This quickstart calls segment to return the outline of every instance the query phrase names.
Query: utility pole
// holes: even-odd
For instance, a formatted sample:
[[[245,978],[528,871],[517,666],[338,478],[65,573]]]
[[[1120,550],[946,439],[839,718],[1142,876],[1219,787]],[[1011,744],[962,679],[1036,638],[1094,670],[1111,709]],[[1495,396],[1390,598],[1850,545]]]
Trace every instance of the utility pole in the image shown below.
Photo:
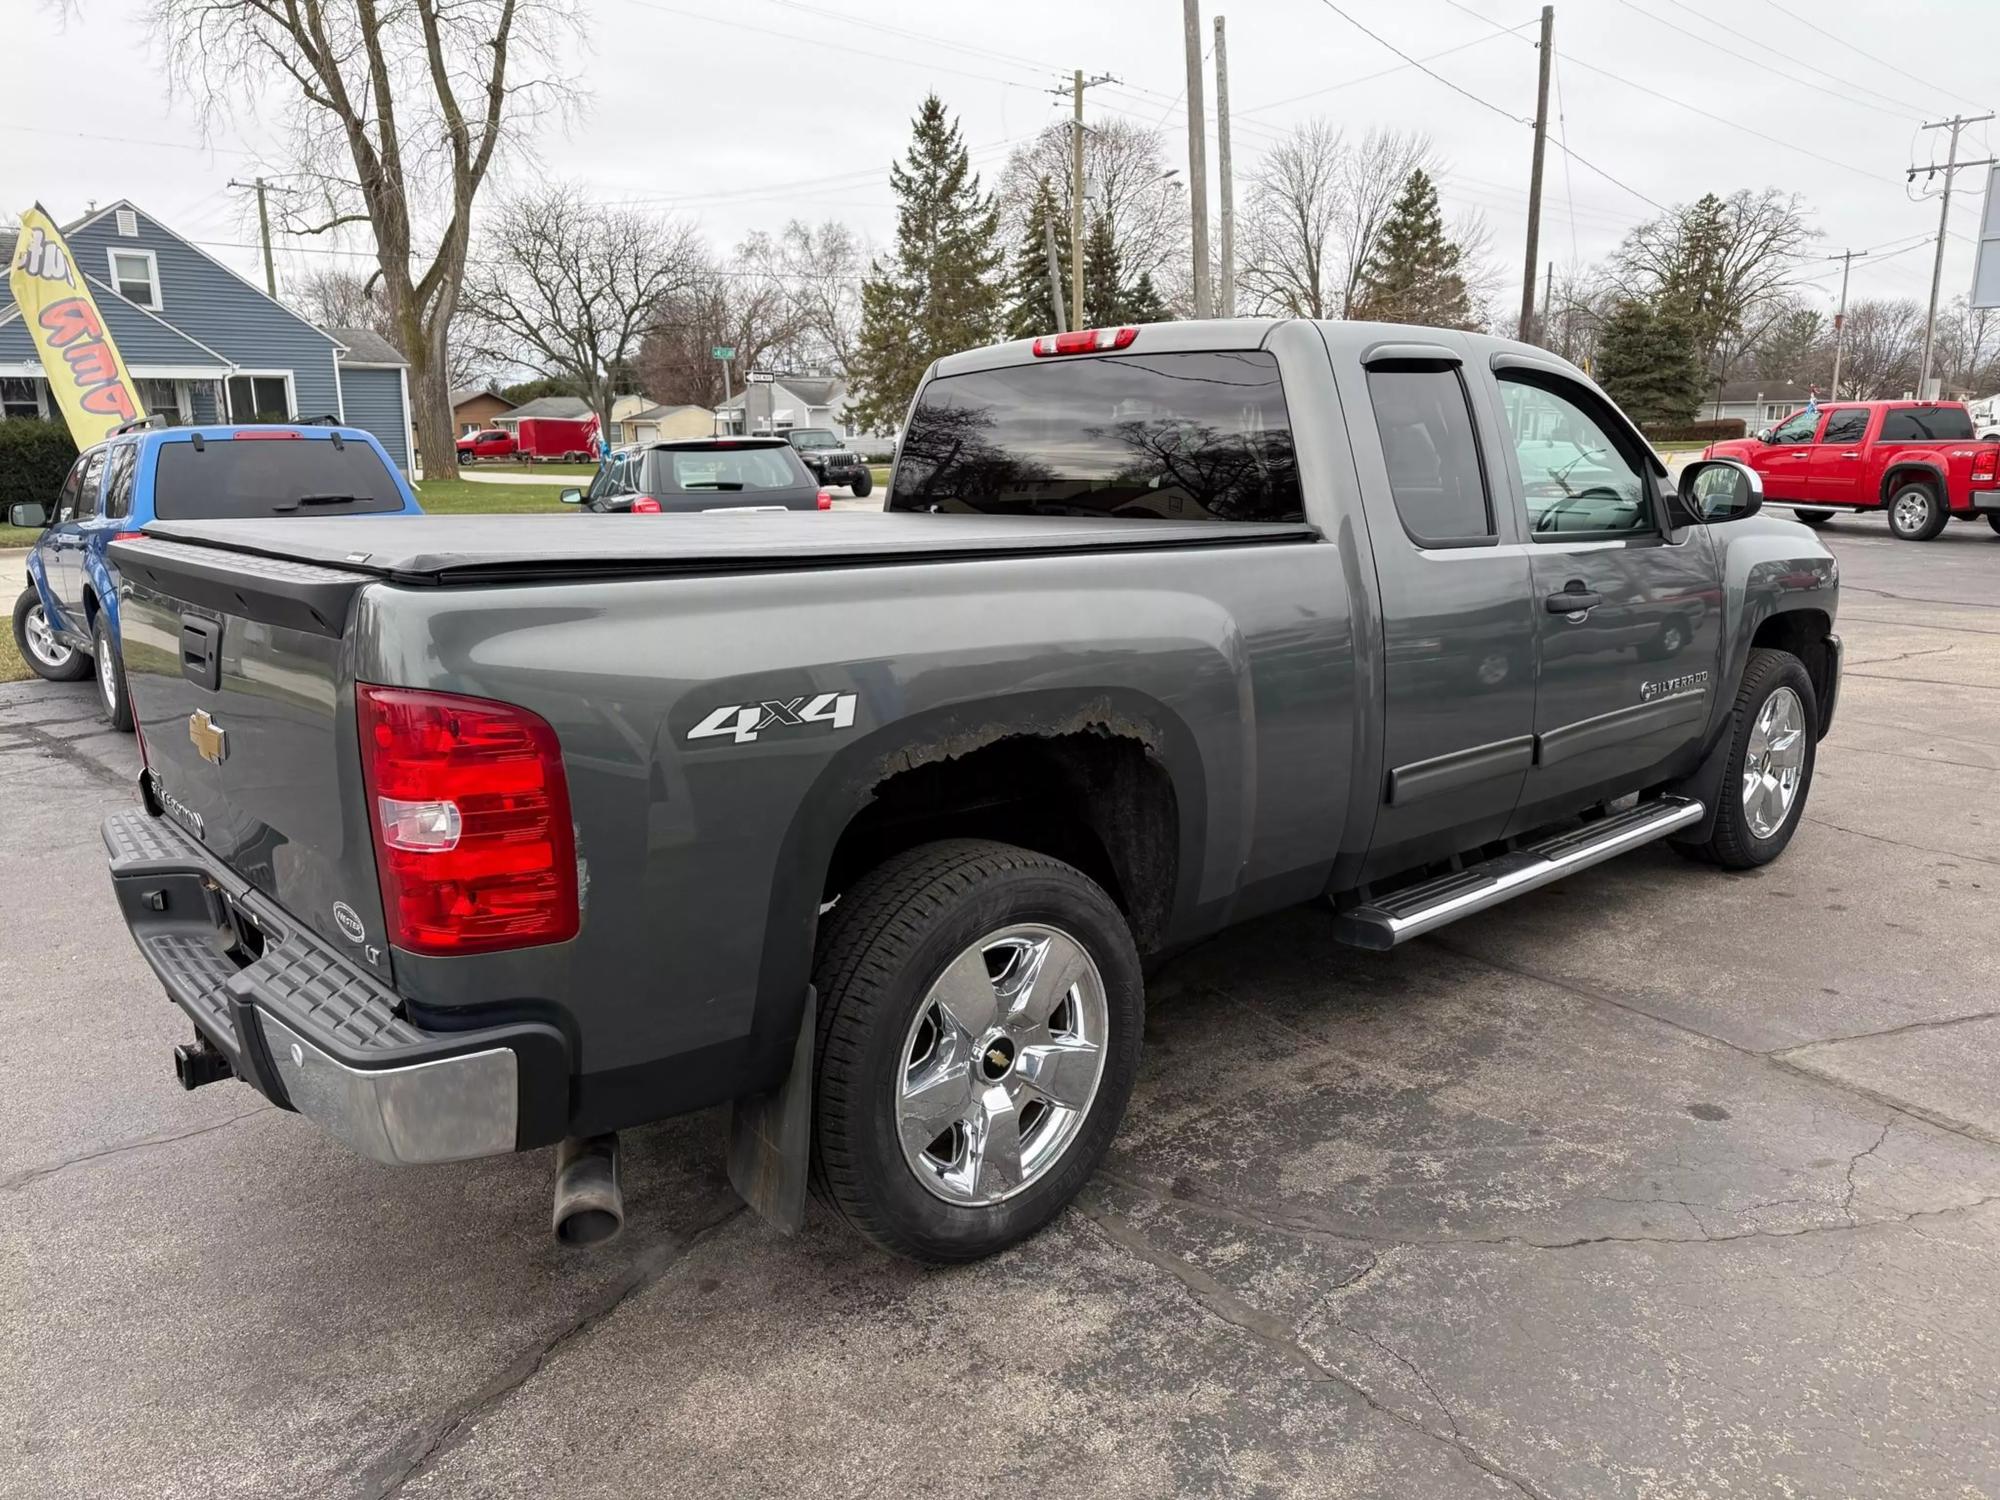
[[[1832,400],[1839,401],[1840,397],[1840,378],[1843,359],[1845,313],[1848,295],[1849,276],[1853,259],[1866,257],[1871,252],[1849,250],[1825,257],[1830,260],[1840,260],[1843,265],[1841,289],[1835,320],[1836,343],[1830,395]]]
[[[1060,264],[1052,217],[1044,213],[1044,228],[1045,250],[1052,308],[1056,325],[1055,331],[1059,333],[1068,331],[1069,324],[1064,314],[1064,304]]]
[[[1218,15],[1214,21],[1214,59],[1216,75],[1216,115],[1217,119],[1220,251],[1220,283],[1217,314],[1225,319],[1236,316],[1235,288],[1233,189],[1231,158],[1230,118],[1225,39],[1225,19]]]
[[[1071,93],[1073,102],[1072,137],[1071,228],[1070,327],[1081,328],[1083,324],[1084,199],[1085,195],[1083,97],[1088,87],[1119,82],[1112,74],[1101,74],[1088,80],[1079,68],[1074,71],[1072,88],[1049,90],[1055,94]],[[1061,321],[1061,298],[1058,291],[1055,300],[1055,309]],[[1051,248],[1052,267],[1055,258]]]
[[[1992,112],[1976,117],[1955,116],[1948,120],[1924,124],[1925,132],[1948,128],[1950,135],[1947,162],[1942,169],[1944,175],[1939,225],[1917,393],[1919,399],[1924,399],[1931,373],[1936,315],[1941,282],[1942,266],[1948,229],[1952,187],[1955,171],[1962,167],[1993,165],[1994,158],[1960,164],[1956,156],[1961,131],[1968,125],[1992,120],[1995,116]],[[1920,171],[1928,178],[1940,169],[1933,167],[1919,168],[1912,166],[1906,179],[1913,179]]]
[[[1206,319],[1213,315],[1208,244],[1207,183],[1203,89],[1203,66],[1198,0],[1183,0],[1187,83],[1187,122],[1189,146],[1189,185],[1193,250],[1193,290],[1196,319]]]
[[[1539,257],[1539,232],[1552,58],[1553,5],[1544,5],[1541,9],[1538,93],[1534,129],[1525,254],[1525,265],[1518,337],[1525,342],[1533,337],[1535,309],[1534,263]]]
[[[275,301],[276,297],[276,284],[267,203],[267,182],[261,175],[248,184],[231,179],[227,185],[233,188],[252,188],[256,194],[263,262],[265,271],[267,292]]]
[[[1554,262],[1548,261],[1546,267],[1544,292],[1542,297],[1541,313],[1544,335],[1543,346],[1548,347],[1546,336],[1550,318],[1554,306],[1553,295],[1553,282]]]

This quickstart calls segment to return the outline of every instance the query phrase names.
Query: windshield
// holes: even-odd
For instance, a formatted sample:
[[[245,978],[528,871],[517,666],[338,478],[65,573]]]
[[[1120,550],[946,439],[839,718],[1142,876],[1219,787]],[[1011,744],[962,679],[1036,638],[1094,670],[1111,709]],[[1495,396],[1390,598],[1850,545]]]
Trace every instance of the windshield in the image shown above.
[[[782,446],[732,449],[661,450],[671,481],[669,488],[682,491],[786,489],[804,487],[814,483],[794,454]]]
[[[373,447],[350,439],[337,443],[327,438],[288,437],[264,439],[238,437],[161,443],[158,452],[154,485],[154,512],[160,519],[220,519],[302,514],[315,515],[382,513],[401,510],[405,502],[394,478]]]
[[[827,430],[807,429],[795,430],[789,434],[789,439],[795,448],[806,449],[833,448],[838,446],[838,441],[833,433]]]

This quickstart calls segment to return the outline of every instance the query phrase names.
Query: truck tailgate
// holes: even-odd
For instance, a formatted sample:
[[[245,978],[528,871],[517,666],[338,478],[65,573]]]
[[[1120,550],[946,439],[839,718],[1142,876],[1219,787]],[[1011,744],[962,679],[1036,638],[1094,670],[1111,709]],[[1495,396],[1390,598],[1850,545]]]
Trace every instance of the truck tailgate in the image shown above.
[[[356,962],[386,980],[390,973],[373,849],[365,818],[352,683],[341,633],[353,595],[368,580],[326,569],[148,541],[118,544],[118,562],[125,585],[120,617],[123,657],[154,798],[169,818],[240,876]]]

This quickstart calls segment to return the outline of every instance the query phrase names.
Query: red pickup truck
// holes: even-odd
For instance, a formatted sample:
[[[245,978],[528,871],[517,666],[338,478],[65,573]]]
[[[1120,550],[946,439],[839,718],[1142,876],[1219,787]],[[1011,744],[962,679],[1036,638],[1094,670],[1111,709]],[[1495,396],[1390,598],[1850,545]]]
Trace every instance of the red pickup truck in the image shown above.
[[[1935,537],[1950,520],[1982,516],[2000,533],[2000,442],[1975,441],[1973,420],[1964,404],[1951,402],[1873,401],[1840,403],[1802,410],[1749,438],[1710,444],[1702,457],[1733,458],[1748,464],[1761,475],[1766,501],[1791,506],[1797,519],[1814,526],[1824,525],[1835,511],[1886,511],[1892,536],[1923,542]]]

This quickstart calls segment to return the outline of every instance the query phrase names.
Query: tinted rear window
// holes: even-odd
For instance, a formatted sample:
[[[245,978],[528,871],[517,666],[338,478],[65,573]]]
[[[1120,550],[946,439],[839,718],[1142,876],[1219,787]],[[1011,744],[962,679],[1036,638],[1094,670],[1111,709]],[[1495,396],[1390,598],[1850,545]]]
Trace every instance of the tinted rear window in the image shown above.
[[[790,489],[812,486],[816,483],[788,445],[732,449],[714,448],[654,450],[654,465],[661,490],[691,492]]]
[[[161,519],[220,519],[288,515],[366,514],[400,510],[405,502],[387,466],[371,447],[348,439],[338,447],[328,439],[209,439],[198,449],[191,441],[160,444],[154,486],[154,512]]]
[[[888,510],[1299,522],[1304,518],[1294,448],[1275,357],[1260,351],[1124,355],[1031,364],[933,379],[924,389],[900,446]]]
[[[1916,407],[1891,410],[1885,414],[1880,441],[1971,440],[1975,435],[1969,413],[1964,408],[1942,407]]]

